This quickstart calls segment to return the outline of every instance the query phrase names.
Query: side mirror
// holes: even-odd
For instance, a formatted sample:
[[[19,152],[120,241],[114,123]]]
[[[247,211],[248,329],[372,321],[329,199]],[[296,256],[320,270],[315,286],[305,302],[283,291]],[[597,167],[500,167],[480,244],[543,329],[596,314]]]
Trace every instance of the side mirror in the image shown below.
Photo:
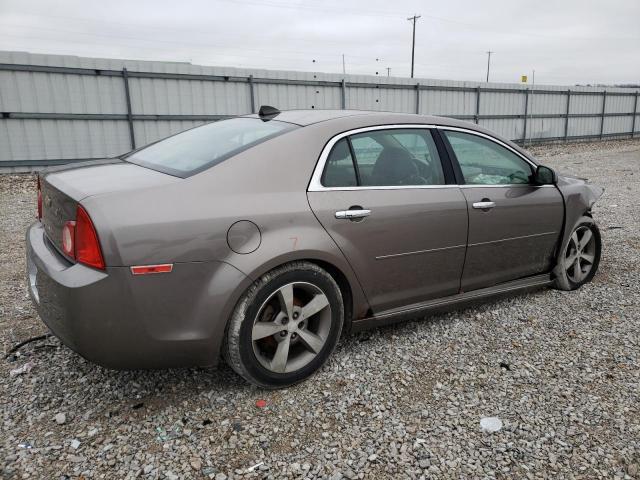
[[[532,178],[534,184],[539,185],[548,185],[553,184],[554,186],[557,182],[557,176],[556,172],[552,169],[548,167],[543,165],[539,165],[536,170]]]

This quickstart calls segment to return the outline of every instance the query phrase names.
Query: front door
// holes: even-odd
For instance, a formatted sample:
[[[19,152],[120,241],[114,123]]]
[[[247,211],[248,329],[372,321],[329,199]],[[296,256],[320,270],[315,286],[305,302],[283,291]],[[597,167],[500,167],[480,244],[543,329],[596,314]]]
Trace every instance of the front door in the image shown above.
[[[461,286],[461,291],[468,291],[548,271],[552,268],[556,246],[562,230],[564,206],[561,194],[554,185],[535,186],[529,182],[534,168],[529,162],[513,151],[485,136],[466,132],[442,129],[444,135],[448,141],[456,157],[464,182],[461,188],[467,201],[469,216],[469,240]]]
[[[467,210],[465,198],[457,185],[448,183],[431,131],[424,128],[406,128],[383,129],[375,127],[370,130],[333,139],[327,148],[331,154],[321,157],[319,168],[322,172],[310,186],[308,196],[311,207],[319,220],[335,241],[355,270],[375,313],[430,299],[458,293],[467,239]]]

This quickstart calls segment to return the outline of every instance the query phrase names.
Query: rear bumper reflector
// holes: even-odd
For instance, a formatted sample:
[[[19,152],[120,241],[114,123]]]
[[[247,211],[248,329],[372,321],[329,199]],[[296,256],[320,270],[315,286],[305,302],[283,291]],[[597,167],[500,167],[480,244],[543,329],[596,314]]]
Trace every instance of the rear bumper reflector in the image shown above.
[[[130,267],[132,275],[141,275],[163,273],[170,273],[173,268],[173,264],[158,264],[156,265],[152,265],[132,266]]]

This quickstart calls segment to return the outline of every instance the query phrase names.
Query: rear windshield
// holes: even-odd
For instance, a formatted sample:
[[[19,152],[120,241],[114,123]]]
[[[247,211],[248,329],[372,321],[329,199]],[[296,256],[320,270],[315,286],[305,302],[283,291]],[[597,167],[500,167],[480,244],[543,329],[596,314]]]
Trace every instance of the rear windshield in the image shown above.
[[[128,155],[124,159],[129,162],[180,177],[187,177],[217,164],[230,157],[242,151],[265,141],[286,131],[298,127],[293,124],[272,120],[266,122],[256,118],[236,118],[211,123],[185,131],[152,144]]]

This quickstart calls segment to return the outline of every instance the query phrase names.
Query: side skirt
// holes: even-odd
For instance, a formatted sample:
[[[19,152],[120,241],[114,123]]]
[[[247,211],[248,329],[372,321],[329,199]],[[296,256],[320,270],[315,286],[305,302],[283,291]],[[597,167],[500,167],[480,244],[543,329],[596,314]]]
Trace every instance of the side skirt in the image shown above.
[[[415,319],[423,314],[449,310],[461,307],[493,297],[497,297],[511,293],[537,289],[551,285],[553,281],[550,274],[543,274],[516,280],[469,292],[461,293],[445,297],[389,310],[384,311],[369,317],[352,321],[351,332],[355,332]]]

